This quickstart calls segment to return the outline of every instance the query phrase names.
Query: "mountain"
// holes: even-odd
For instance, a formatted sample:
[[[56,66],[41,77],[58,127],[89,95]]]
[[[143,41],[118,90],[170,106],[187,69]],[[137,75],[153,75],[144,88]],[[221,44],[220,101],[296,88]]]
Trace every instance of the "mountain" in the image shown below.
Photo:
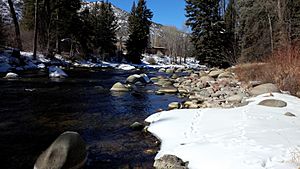
[[[128,20],[129,14],[128,12],[117,7],[113,5],[112,6],[113,10],[117,19],[118,28],[117,35],[119,38],[126,39],[128,35],[127,30],[128,32]],[[12,23],[12,19],[10,15],[10,12],[7,0],[1,0],[0,3],[0,8],[1,14],[5,23]],[[160,35],[162,30],[161,29],[163,25],[159,24],[153,22],[150,29],[151,35],[152,36],[156,35],[154,36]],[[17,15],[17,16],[20,20],[22,17],[23,0],[14,0],[14,4]],[[82,6],[83,9],[88,8],[93,8],[93,5],[94,7],[96,3],[102,3],[100,2],[93,2],[83,1]]]

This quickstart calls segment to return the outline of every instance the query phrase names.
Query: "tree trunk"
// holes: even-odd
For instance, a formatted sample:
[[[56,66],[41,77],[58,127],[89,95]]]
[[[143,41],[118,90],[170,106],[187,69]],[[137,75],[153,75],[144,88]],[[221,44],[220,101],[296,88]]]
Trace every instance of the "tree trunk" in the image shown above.
[[[38,14],[38,8],[39,0],[36,0],[35,5],[35,16],[34,25],[35,23],[34,32],[34,36],[33,51],[33,58],[36,59],[37,48],[37,44],[38,28],[38,18],[37,20]]]
[[[268,14],[269,28],[270,33],[270,37],[271,51],[273,54],[274,49],[273,34],[273,29],[271,19],[269,14]]]
[[[12,16],[15,28],[15,40],[17,43],[17,48],[21,50],[22,50],[22,43],[20,34],[20,30],[18,21],[14,7],[14,5],[12,1],[13,0],[8,0],[8,2],[10,9],[11,16]]]

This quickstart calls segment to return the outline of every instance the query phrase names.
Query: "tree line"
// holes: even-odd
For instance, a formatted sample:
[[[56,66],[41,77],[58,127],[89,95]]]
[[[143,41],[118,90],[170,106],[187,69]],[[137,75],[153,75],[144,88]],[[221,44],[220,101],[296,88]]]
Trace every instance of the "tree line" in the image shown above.
[[[34,55],[37,48],[46,55],[51,57],[62,52],[63,44],[68,44],[71,57],[75,56],[75,53],[84,55],[84,57],[91,59],[100,59],[107,60],[116,59],[116,44],[117,40],[116,33],[118,27],[116,18],[113,11],[111,3],[107,1],[96,2],[94,6],[87,6],[80,0],[24,0],[23,17],[19,24],[14,11],[13,1],[9,0],[10,8],[12,17],[14,20],[15,33],[16,37],[15,40],[17,43],[16,47],[22,50],[22,46],[19,25],[27,31],[32,31],[34,35],[32,40]],[[137,6],[134,2],[129,18],[129,37],[126,42],[126,46],[128,53],[126,57],[129,61],[136,63],[140,62],[142,55],[141,55],[149,45],[149,36],[151,21],[153,14],[147,7],[146,0],[139,0]],[[0,17],[0,45],[5,45],[5,34],[2,20]]]
[[[197,57],[201,62],[211,66],[226,66],[235,64],[239,62],[260,61],[275,51],[284,48],[289,48],[299,40],[300,32],[300,0],[223,0],[186,0],[186,7],[187,25],[192,29],[191,40],[195,48],[193,55]]]

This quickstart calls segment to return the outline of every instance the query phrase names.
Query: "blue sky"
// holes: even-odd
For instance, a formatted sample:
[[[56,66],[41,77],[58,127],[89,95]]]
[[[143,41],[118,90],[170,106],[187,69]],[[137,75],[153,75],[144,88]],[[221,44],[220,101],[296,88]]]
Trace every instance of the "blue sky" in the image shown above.
[[[185,16],[185,9],[184,11],[185,5],[185,0],[147,0],[147,7],[152,11],[154,15],[152,19],[152,21],[159,23],[164,25],[175,26],[180,29],[182,28],[186,19]],[[134,0],[109,0],[109,3],[110,2],[118,7],[127,11],[130,11]],[[137,4],[137,2],[139,0],[135,0]]]

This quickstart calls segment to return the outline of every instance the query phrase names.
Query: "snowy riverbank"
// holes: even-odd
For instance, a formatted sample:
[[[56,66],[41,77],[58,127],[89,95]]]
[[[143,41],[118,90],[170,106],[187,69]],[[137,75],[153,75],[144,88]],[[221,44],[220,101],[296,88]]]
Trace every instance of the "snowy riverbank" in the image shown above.
[[[194,109],[186,109],[167,111],[157,113],[147,118],[146,121],[151,123],[148,130],[161,140],[161,149],[156,157],[157,159],[167,154],[175,155],[183,160],[189,162],[188,167],[192,169],[266,169],[298,169],[299,165],[300,155],[300,99],[289,95],[276,93],[272,94],[268,93],[249,99],[250,103],[242,107],[227,109],[210,108]],[[286,107],[271,107],[259,105],[261,101],[270,99],[280,100],[286,102]]]
[[[141,64],[132,64],[125,61],[119,63],[102,61],[97,62],[93,62],[89,60],[84,60],[84,59],[73,61],[60,55],[55,55],[54,58],[48,58],[43,55],[38,54],[36,59],[33,59],[31,52],[21,52],[20,58],[12,57],[13,50],[6,50],[0,54],[0,73],[5,73],[13,71],[33,70],[38,69],[46,69],[51,66],[72,67],[95,68],[110,68],[124,70],[145,69],[154,69],[176,67],[181,67],[194,68],[196,69],[200,67],[197,63],[193,58],[188,58],[187,63],[180,65],[172,64],[168,56],[163,56],[160,57],[155,55],[144,55],[144,59],[143,59]],[[150,59],[148,58],[152,58],[156,64],[152,65],[146,61]]]

